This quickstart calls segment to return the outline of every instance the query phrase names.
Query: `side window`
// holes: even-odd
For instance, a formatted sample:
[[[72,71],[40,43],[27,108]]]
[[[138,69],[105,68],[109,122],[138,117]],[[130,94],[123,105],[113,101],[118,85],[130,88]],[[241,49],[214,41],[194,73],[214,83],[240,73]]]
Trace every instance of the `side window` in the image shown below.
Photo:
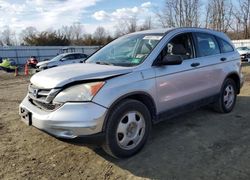
[[[87,58],[87,55],[84,54],[80,54],[80,58]]]
[[[208,56],[218,54],[220,53],[220,50],[217,42],[214,36],[209,34],[203,33],[196,33],[197,43],[197,47],[199,52],[199,56]]]
[[[171,55],[177,55],[181,56],[183,60],[190,59],[194,57],[193,49],[193,45],[191,37],[191,34],[187,33],[183,34],[181,34],[176,36],[169,41],[164,49],[162,53],[163,53],[162,56]]]
[[[81,57],[82,59],[81,54],[75,54],[75,59],[81,59]]]
[[[68,55],[63,58],[64,61],[75,59],[75,57],[72,53],[72,55]]]
[[[224,40],[220,38],[217,38],[220,44],[221,49],[222,53],[225,53],[234,51],[234,49],[229,43]]]

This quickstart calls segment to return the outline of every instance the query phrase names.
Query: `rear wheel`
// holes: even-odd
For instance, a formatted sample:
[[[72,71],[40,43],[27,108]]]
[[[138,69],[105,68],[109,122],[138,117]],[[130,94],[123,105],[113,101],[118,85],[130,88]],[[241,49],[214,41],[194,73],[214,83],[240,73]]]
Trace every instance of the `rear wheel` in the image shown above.
[[[224,82],[221,90],[219,99],[217,101],[214,105],[214,109],[218,112],[224,113],[228,113],[232,111],[235,105],[236,99],[236,86],[235,81],[229,78],[227,78]]]
[[[106,140],[103,146],[103,148],[106,152],[114,157],[121,158],[129,157],[137,153],[144,145],[148,137],[151,127],[151,118],[150,113],[146,106],[142,103],[136,100],[128,99],[115,106],[109,117],[106,129]]]

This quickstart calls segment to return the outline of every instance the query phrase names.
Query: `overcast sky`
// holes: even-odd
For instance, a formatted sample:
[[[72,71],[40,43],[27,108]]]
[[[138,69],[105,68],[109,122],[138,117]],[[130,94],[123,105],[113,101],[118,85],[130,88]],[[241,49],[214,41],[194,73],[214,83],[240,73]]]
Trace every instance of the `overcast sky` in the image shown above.
[[[7,26],[16,31],[19,32],[29,26],[35,26],[39,31],[50,29],[50,28],[57,29],[64,25],[71,25],[74,23],[82,23],[86,32],[91,33],[99,26],[103,26],[112,32],[112,30],[119,19],[137,14],[138,20],[141,21],[146,17],[154,14],[153,12],[164,4],[164,0],[95,0],[0,0],[0,30]]]

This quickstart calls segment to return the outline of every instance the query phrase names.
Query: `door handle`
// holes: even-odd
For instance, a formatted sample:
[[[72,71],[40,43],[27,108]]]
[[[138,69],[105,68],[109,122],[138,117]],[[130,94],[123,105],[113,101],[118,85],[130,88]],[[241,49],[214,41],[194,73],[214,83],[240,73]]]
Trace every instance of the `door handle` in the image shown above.
[[[200,63],[193,63],[192,62],[191,67],[196,67],[200,65]]]
[[[226,61],[228,59],[224,57],[219,60],[223,61]]]

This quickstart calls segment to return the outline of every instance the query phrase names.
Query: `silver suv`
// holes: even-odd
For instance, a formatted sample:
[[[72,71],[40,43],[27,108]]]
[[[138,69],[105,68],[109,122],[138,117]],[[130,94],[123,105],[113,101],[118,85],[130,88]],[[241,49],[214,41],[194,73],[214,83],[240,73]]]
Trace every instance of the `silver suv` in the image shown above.
[[[211,104],[216,111],[223,113],[231,113],[236,101],[236,95],[240,93],[240,89],[243,83],[243,78],[241,71],[240,55],[225,34],[211,30],[196,28],[176,28],[174,29],[154,30],[138,32],[121,37],[110,43],[88,58],[84,64],[70,65],[50,69],[37,73],[31,78],[28,93],[20,105],[20,115],[24,122],[59,138],[76,139],[80,138],[95,141],[100,140],[102,147],[112,156],[120,158],[132,156],[142,148],[148,138],[152,125],[161,121],[175,116],[201,106]]]

